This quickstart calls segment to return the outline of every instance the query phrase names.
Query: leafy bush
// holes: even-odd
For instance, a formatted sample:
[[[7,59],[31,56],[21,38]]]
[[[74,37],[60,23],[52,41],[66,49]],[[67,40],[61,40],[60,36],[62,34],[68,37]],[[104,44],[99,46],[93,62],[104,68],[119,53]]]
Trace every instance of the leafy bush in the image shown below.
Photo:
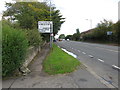
[[[42,43],[42,38],[39,32],[37,31],[39,30],[26,30],[27,37],[29,44],[29,46],[40,46]]]
[[[2,40],[2,76],[4,77],[12,73],[13,71],[21,66],[25,59],[25,57],[27,50],[28,46],[28,42],[26,38],[25,34],[22,30],[18,30],[11,28],[11,27],[4,24],[3,23],[2,31],[3,29]]]

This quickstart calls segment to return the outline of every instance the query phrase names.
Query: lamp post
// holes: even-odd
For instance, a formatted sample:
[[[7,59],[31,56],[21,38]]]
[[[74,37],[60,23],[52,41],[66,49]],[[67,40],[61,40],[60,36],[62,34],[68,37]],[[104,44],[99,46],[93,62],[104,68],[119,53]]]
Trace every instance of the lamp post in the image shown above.
[[[50,24],[50,33],[51,31],[50,36],[50,48],[52,48],[53,38],[53,25],[52,27],[53,24],[54,23]],[[51,7],[52,3],[51,5],[51,0],[49,0],[50,2],[50,22],[52,20],[51,17]]]
[[[52,12],[51,7],[52,3],[51,5],[51,0],[42,0],[47,3],[48,2],[49,2],[49,6],[50,14],[50,48],[52,48],[53,36],[53,23],[51,17],[51,10]]]
[[[92,19],[84,19],[90,21],[90,29],[92,29]]]

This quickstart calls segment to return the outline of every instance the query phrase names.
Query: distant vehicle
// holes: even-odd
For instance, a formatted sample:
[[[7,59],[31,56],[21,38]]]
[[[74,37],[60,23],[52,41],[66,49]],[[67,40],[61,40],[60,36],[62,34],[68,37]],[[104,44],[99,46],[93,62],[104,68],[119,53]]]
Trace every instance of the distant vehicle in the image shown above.
[[[69,39],[66,40],[69,41]]]
[[[59,41],[62,41],[62,39],[59,39]]]
[[[53,41],[54,42],[56,42],[55,38]]]

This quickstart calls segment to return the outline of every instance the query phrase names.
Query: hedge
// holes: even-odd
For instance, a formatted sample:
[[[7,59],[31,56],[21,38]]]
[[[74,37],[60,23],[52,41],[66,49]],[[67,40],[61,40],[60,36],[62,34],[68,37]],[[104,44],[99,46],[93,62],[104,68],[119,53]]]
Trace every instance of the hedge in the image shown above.
[[[31,30],[27,29],[29,30],[23,30],[26,32],[26,36],[28,37],[26,37],[28,41],[30,47],[31,46],[36,46],[34,47],[39,46],[41,46],[42,42],[42,38],[38,30],[35,29]]]
[[[18,30],[14,29],[9,26],[5,25],[3,25],[2,30],[3,30],[2,33],[2,76],[4,77],[8,75],[12,74],[12,72],[21,66],[25,59],[26,54],[28,47],[28,41],[27,41],[25,32],[21,31],[23,30]]]

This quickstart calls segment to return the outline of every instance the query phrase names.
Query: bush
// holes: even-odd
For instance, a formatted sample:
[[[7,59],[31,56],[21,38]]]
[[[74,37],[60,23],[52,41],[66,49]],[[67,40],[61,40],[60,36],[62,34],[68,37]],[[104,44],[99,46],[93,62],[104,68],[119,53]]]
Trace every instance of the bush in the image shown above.
[[[42,43],[42,38],[39,32],[37,31],[39,30],[26,30],[27,37],[29,44],[29,46],[40,46]]]
[[[26,38],[25,33],[23,31],[14,29],[9,26],[8,26],[4,24],[3,23],[2,31],[3,29],[2,40],[2,76],[4,77],[10,74],[15,70],[21,66],[25,59],[25,57],[27,50],[28,46],[28,42]]]

